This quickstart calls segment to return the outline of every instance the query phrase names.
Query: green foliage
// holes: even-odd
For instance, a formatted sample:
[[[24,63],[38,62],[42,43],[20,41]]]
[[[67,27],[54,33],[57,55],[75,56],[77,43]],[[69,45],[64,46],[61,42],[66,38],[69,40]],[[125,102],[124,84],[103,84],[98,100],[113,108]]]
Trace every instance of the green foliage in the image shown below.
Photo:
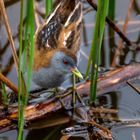
[[[8,101],[6,89],[5,85],[2,81],[1,83],[2,91],[2,101],[4,105],[8,105]]]
[[[102,41],[104,31],[105,23],[106,14],[108,9],[108,5],[109,1],[107,0],[101,1],[103,0],[98,0],[98,8],[96,16],[96,22],[95,27],[94,34],[93,38],[92,43],[90,54],[87,68],[86,75],[90,74],[89,73],[90,65],[91,67],[91,77],[90,94],[90,98],[91,102],[94,102],[96,98],[97,79],[98,77],[98,67],[100,60],[100,56]],[[91,65],[92,63],[92,67]]]
[[[113,21],[115,17],[115,6],[116,0],[109,0],[108,13],[108,17],[112,19]]]
[[[28,53],[28,66],[27,70],[28,68],[27,77],[28,77],[27,82],[27,88],[28,92],[30,90],[30,86],[32,75],[33,60],[34,54],[34,40],[35,26],[34,11],[34,0],[30,0],[30,1],[27,0],[27,4],[26,9],[27,7],[26,15],[26,19],[25,34],[25,46],[23,47],[27,48],[29,48],[25,50],[26,56]]]
[[[34,55],[34,33],[35,29],[34,20],[34,1],[32,0],[29,1],[29,0],[26,1],[26,10],[27,8],[26,15],[25,32],[24,36],[25,40],[24,47],[23,46],[23,20],[24,4],[23,0],[21,0],[20,21],[20,39],[19,56],[19,63],[18,80],[18,86],[19,90],[18,97],[18,138],[16,139],[20,140],[24,139],[23,138],[24,116],[24,113],[25,109],[28,99],[28,92],[30,89],[30,84],[32,76],[33,57]],[[26,69],[27,71],[27,82],[25,85],[25,83],[23,75],[25,72]],[[28,58],[28,67],[26,67],[27,65],[27,60]],[[27,59],[27,53],[29,56]]]
[[[21,98],[20,98],[23,92],[23,88],[25,88],[21,85],[23,85],[24,81],[22,78],[22,70],[21,63],[22,49],[23,45],[22,47],[22,37],[23,21],[23,0],[21,0],[21,3],[20,7],[21,5],[20,9],[21,7],[20,12],[20,37],[19,52],[19,59],[18,74],[18,92],[19,90],[18,97],[18,135],[17,139],[20,140],[22,140],[23,135],[23,131],[24,121],[22,111],[23,111],[22,107],[23,109],[23,104]]]
[[[52,9],[52,2],[53,4],[52,0],[47,0],[45,1],[46,7],[46,16],[48,16]]]
[[[108,17],[113,21],[114,21],[115,15],[115,6],[116,0],[109,0],[109,4],[108,13]],[[110,47],[114,47],[115,43],[115,36],[114,38],[115,33],[113,29],[109,26],[108,25],[109,31],[108,33],[110,38],[109,41],[109,45]]]

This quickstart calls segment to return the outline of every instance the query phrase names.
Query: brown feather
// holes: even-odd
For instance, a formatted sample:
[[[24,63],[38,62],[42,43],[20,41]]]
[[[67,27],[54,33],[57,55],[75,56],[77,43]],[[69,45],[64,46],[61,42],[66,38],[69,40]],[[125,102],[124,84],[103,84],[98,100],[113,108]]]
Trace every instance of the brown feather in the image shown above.
[[[51,62],[51,60],[53,56],[57,51],[61,51],[65,53],[66,55],[71,57],[72,58],[76,61],[77,61],[76,55],[74,54],[69,50],[65,48],[56,48],[58,49],[53,49],[50,51],[45,53],[43,48],[42,50],[41,48],[41,50],[36,52],[34,56],[34,61],[33,70],[36,70],[34,71],[38,70],[43,67],[49,67]]]
[[[74,58],[76,61],[76,54],[79,49],[80,43],[80,37],[82,21],[82,5],[80,1],[81,0],[62,0],[49,16],[46,21],[42,26],[38,28],[35,34],[35,50],[34,61],[34,65],[33,69],[36,70],[37,70],[42,67],[47,67],[50,65],[51,59],[53,55],[57,51],[62,51]]]

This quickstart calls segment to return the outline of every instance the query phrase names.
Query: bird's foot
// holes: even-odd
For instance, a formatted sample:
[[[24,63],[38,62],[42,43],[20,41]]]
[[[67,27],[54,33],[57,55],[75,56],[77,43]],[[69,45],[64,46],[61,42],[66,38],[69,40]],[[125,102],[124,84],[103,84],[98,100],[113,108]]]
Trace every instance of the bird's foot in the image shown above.
[[[36,89],[38,90],[31,91],[30,94],[29,99],[30,99],[28,103],[30,104],[34,103],[38,103],[42,102],[47,99],[49,99],[53,97],[55,97],[56,93],[56,89]]]
[[[67,110],[63,101],[62,102],[62,98],[63,98],[71,94],[72,94],[72,107],[74,111],[76,108],[76,103],[77,99],[82,105],[83,106],[85,106],[85,104],[81,97],[77,92],[77,89],[72,88],[74,87],[69,87],[71,88],[68,88],[66,93],[60,94],[58,94],[54,97],[58,98],[61,103],[64,109],[65,108]]]
[[[47,99],[54,98],[52,97],[57,97],[58,93],[63,90],[65,89],[59,88],[52,88],[50,89],[38,89],[30,91],[30,96],[29,97],[30,99],[28,103],[30,104],[31,102],[31,104],[34,103],[38,103],[42,102]]]
[[[64,90],[64,89],[60,87],[55,87],[57,88],[52,88],[45,91],[53,94],[52,95],[56,96],[56,95]]]
[[[64,102],[62,101],[62,97],[63,98],[70,94],[69,91],[68,93],[62,94],[58,94],[55,96],[60,102],[63,108],[67,110],[67,108],[65,106]]]
[[[85,106],[85,104],[83,100],[79,94],[78,94],[76,89],[72,87],[73,88],[72,91],[72,105],[75,112],[76,106],[76,98],[77,96],[77,100],[83,105],[81,106]]]
[[[76,78],[74,74],[73,75],[72,79],[73,77],[73,86],[71,87],[72,89],[72,100],[73,112],[75,112],[76,106],[76,96],[77,98],[82,105],[83,106],[85,106],[85,104],[82,99],[80,95],[77,93],[76,82]]]

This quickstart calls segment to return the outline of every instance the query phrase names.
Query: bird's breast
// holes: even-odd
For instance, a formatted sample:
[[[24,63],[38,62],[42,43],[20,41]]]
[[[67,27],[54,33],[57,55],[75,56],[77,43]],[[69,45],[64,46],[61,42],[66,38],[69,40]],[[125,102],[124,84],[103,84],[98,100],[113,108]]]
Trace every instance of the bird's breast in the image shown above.
[[[59,86],[63,83],[65,79],[65,75],[60,73],[56,73],[55,71],[49,71],[51,70],[46,68],[42,68],[37,71],[34,71],[33,74],[32,80],[39,86],[43,88],[49,89],[50,88],[54,88]]]

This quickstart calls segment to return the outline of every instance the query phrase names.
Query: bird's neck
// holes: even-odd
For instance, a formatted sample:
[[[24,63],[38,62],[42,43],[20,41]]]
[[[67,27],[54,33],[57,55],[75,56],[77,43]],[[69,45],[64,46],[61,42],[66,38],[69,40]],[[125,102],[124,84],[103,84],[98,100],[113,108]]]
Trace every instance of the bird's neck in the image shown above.
[[[45,52],[47,51],[43,49],[39,50],[35,49],[34,58],[33,70],[36,71],[37,71],[43,67],[47,67],[45,66],[49,67],[51,61],[52,55],[52,53],[50,52]]]

